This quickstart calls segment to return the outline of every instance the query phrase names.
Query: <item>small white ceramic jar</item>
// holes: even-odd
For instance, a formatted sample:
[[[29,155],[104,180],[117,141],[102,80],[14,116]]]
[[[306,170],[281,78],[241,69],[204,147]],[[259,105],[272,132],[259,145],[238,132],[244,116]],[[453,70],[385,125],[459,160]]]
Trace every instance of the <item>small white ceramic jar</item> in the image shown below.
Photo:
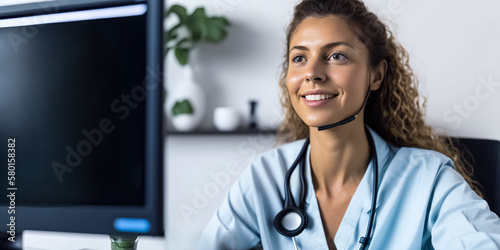
[[[240,123],[240,115],[238,111],[234,108],[230,107],[217,107],[214,111],[214,124],[217,129],[221,131],[231,131],[235,130],[239,127]]]

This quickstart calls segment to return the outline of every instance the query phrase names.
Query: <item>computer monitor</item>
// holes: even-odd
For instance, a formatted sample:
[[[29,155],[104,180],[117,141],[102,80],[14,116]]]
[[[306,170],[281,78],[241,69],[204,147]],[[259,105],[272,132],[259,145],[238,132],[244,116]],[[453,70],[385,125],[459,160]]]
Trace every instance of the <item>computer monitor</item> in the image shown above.
[[[61,0],[4,7],[0,8],[0,167],[0,234],[7,238],[1,241],[18,240],[23,230],[39,230],[122,235],[163,235],[163,173],[163,93],[162,74],[163,0],[124,0],[102,1]]]

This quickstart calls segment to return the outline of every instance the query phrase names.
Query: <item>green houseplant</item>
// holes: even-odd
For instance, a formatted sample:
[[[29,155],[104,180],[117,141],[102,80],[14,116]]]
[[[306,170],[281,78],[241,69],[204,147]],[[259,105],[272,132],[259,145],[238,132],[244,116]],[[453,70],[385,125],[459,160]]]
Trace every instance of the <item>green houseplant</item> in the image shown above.
[[[179,22],[166,32],[166,37],[167,45],[166,51],[174,50],[175,56],[178,61],[181,65],[187,65],[190,51],[198,43],[203,41],[213,43],[217,43],[221,41],[226,37],[227,33],[226,29],[230,24],[226,18],[221,16],[213,17],[209,17],[207,16],[203,7],[195,8],[197,9],[190,14],[189,15],[185,7],[178,5],[172,5],[169,9],[166,15],[167,19],[172,13],[177,15]]]
[[[166,50],[166,54],[172,51],[177,61],[182,67],[185,72],[183,79],[179,82],[178,91],[171,91],[167,100],[167,113],[171,114],[174,127],[178,130],[187,131],[195,129],[201,121],[204,113],[205,105],[205,97],[201,88],[194,82],[191,67],[188,65],[191,52],[200,42],[217,43],[223,40],[227,35],[227,28],[230,24],[225,17],[217,16],[211,17],[207,16],[203,7],[196,8],[192,13],[188,13],[187,9],[180,5],[172,5],[168,10],[165,18],[169,18],[174,15],[177,17],[177,23],[170,28],[165,32]]]

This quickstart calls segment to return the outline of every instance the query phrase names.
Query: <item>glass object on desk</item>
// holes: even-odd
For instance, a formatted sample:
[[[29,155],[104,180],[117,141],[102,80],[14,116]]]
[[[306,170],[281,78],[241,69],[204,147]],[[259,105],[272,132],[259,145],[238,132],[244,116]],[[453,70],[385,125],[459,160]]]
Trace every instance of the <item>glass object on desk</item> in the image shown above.
[[[111,242],[111,250],[137,250],[137,246],[138,236],[110,236]]]

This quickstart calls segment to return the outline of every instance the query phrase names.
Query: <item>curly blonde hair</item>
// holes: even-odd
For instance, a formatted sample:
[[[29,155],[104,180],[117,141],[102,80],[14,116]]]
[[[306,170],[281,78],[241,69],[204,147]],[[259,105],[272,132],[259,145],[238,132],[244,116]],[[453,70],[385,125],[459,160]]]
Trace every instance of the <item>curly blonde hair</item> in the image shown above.
[[[309,133],[309,128],[296,113],[292,106],[286,82],[288,66],[290,39],[299,24],[307,17],[322,17],[334,15],[347,21],[356,32],[360,41],[366,46],[369,52],[369,66],[374,68],[385,59],[387,63],[387,71],[380,88],[372,92],[366,104],[364,117],[365,123],[386,140],[399,147],[415,147],[437,151],[447,156],[453,160],[455,168],[463,177],[475,192],[480,195],[479,185],[472,177],[473,170],[471,165],[464,159],[449,137],[437,134],[430,126],[426,125],[424,120],[425,98],[421,104],[419,99],[418,86],[418,81],[409,65],[409,56],[407,52],[396,40],[392,34],[376,15],[369,11],[361,1],[357,0],[305,0],[295,7],[293,19],[287,30],[287,48],[281,76],[279,83],[281,90],[281,103],[285,116],[278,131],[277,138],[277,144],[289,142],[308,137]]]

